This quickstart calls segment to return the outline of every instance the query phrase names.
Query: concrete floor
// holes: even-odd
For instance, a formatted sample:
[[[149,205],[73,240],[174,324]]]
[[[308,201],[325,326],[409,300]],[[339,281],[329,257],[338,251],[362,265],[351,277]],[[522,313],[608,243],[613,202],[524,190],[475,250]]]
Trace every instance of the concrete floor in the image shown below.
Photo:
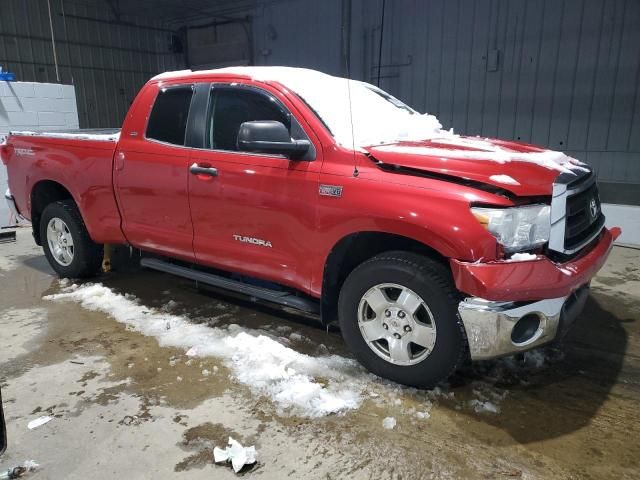
[[[0,460],[0,471],[33,458],[42,468],[30,478],[48,479],[235,478],[231,468],[212,464],[212,446],[224,444],[229,435],[258,449],[258,464],[241,475],[246,478],[399,479],[446,478],[635,479],[640,475],[640,250],[616,247],[596,280],[584,313],[562,344],[523,357],[483,363],[465,369],[438,391],[426,392],[403,388],[375,378],[365,378],[368,395],[360,407],[342,414],[312,419],[289,415],[232,378],[223,361],[211,356],[190,363],[183,350],[160,346],[155,338],[141,335],[103,313],[86,310],[77,303],[54,303],[41,298],[62,288],[39,250],[33,246],[29,230],[21,229],[16,244],[0,245],[0,379],[8,424],[9,450]],[[172,309],[196,323],[232,323],[281,336],[282,343],[313,356],[322,351],[348,356],[337,332],[328,333],[305,320],[197,290],[192,283],[149,271],[131,269],[102,276],[99,281],[117,292],[135,295],[148,309]],[[48,424],[29,431],[26,423],[44,414],[54,417]],[[496,413],[476,410],[477,400],[490,399],[500,410]],[[394,417],[398,423],[392,431],[383,428],[384,417]]]

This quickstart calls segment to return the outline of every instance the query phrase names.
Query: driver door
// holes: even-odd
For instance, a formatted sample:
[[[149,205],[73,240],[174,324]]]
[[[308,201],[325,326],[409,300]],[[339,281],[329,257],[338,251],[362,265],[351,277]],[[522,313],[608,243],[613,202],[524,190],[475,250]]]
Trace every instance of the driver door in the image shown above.
[[[312,146],[313,155],[306,160],[292,160],[282,155],[238,151],[237,140],[238,130],[243,122],[259,120],[275,120],[285,123],[294,139],[311,139],[281,100],[271,93],[253,86],[237,84],[214,84],[211,90],[206,122],[205,149],[194,150],[191,157],[192,173],[189,177],[189,195],[194,234],[194,251],[197,262],[300,288],[308,287],[311,255],[316,222],[319,171],[321,163],[318,147]]]

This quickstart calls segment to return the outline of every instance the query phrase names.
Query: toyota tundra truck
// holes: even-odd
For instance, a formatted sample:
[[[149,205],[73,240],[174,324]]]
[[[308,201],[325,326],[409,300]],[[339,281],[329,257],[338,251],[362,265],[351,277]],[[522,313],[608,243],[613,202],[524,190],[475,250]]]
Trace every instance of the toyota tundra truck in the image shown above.
[[[461,363],[522,352],[559,339],[581,311],[589,292],[590,280],[603,265],[620,230],[605,228],[594,173],[587,165],[563,154],[523,143],[458,135],[443,128],[434,116],[419,113],[374,85],[304,69],[279,67],[234,67],[214,70],[168,72],[152,78],[136,96],[120,130],[49,132],[11,132],[1,153],[8,170],[7,202],[16,216],[32,221],[34,239],[59,277],[92,277],[100,271],[104,245],[128,245],[142,251],[141,265],[314,315],[325,325],[337,321],[347,346],[364,366],[376,374],[404,384],[428,388],[450,375]]]

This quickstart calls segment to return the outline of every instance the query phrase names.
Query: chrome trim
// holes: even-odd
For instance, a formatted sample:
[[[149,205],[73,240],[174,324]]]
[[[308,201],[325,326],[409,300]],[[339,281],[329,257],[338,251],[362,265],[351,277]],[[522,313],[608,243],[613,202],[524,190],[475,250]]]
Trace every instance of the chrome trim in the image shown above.
[[[600,234],[604,225],[581,243],[580,245],[572,249],[565,249],[566,205],[568,198],[590,188],[596,181],[596,176],[591,170],[587,171],[576,171],[575,174],[560,174],[553,185],[550,219],[551,223],[549,242],[549,249],[555,251],[565,254],[572,254],[578,251],[588,244]],[[590,178],[575,188],[569,188],[571,183],[579,180],[588,174]]]
[[[568,297],[563,297],[532,302],[524,305],[508,302],[490,301],[475,297],[470,297],[459,303],[458,310],[466,331],[471,359],[476,360],[485,360],[528,350],[547,343],[555,339],[558,333],[562,309]],[[528,314],[537,314],[540,319],[540,326],[537,332],[527,342],[517,343],[512,341],[511,336],[513,328],[520,318]]]
[[[11,193],[10,189],[7,189],[5,193],[5,199],[11,212],[15,217],[16,221],[27,221],[25,217],[21,215],[18,209],[14,198]]]

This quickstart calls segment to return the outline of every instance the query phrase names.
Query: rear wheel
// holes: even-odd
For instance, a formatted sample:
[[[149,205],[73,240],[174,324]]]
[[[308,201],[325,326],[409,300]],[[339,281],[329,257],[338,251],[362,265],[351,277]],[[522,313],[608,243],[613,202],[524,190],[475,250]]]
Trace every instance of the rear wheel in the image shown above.
[[[348,276],[341,290],[339,302],[339,317],[341,330],[345,341],[363,365],[377,375],[408,385],[429,388],[450,375],[464,359],[466,340],[462,323],[457,313],[458,297],[447,270],[441,264],[422,256],[407,252],[388,252],[377,256],[359,266]]]
[[[71,199],[52,203],[45,207],[40,219],[40,235],[45,255],[51,266],[60,277],[80,278],[94,276],[100,270],[103,254],[103,247],[91,240],[76,204]]]

